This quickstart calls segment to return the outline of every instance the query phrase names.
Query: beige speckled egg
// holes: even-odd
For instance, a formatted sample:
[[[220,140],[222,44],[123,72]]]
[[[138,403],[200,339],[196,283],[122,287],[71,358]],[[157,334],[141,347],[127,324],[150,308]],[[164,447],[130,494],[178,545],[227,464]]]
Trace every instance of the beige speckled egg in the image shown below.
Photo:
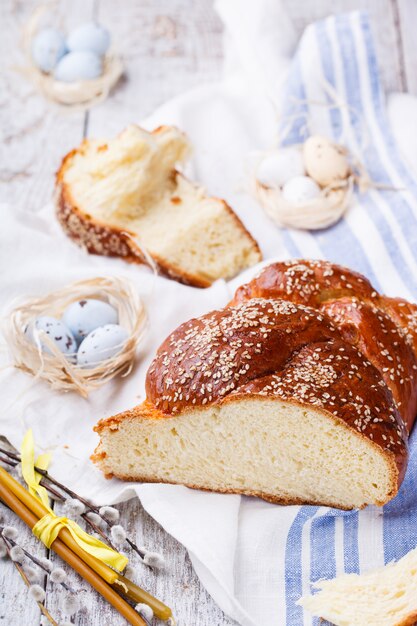
[[[307,174],[323,187],[336,183],[347,178],[349,174],[349,163],[342,147],[326,138],[318,135],[313,135],[306,140],[303,147],[303,154],[305,167]]]

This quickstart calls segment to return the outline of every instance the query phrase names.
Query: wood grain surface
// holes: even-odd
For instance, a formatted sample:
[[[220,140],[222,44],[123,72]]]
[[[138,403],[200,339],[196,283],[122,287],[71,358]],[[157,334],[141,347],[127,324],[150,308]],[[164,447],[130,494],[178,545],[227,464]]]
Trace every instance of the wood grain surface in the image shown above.
[[[197,85],[218,79],[221,73],[222,57],[222,26],[210,0],[56,0],[58,18],[68,28],[94,16],[111,29],[117,48],[124,57],[127,79],[121,82],[111,98],[88,113],[77,112],[65,113],[45,102],[17,69],[24,63],[19,45],[22,27],[38,3],[34,0],[2,0],[0,23],[1,30],[0,47],[2,66],[0,78],[0,199],[37,212],[51,197],[54,175],[63,154],[78,144],[83,136],[104,136],[116,132],[128,123],[143,118],[164,101]],[[284,0],[299,35],[309,22],[331,13],[361,8],[369,10],[385,89],[389,91],[407,91],[417,95],[417,41],[414,27],[417,22],[417,2],[413,0]],[[137,542],[154,548],[165,555],[168,565],[165,573],[155,574],[138,564],[136,581],[172,607],[180,626],[230,626],[235,623],[223,614],[199,583],[184,548],[164,531],[141,507],[136,499],[119,506],[123,522]],[[41,622],[38,606],[28,597],[24,585],[10,562],[2,560],[0,564],[0,622],[9,626],[39,626]],[[76,626],[121,626],[126,623],[74,574],[70,584],[80,591],[81,609],[73,620]],[[6,522],[17,525],[24,543],[38,554],[45,553],[25,528],[6,512]],[[56,590],[47,594],[47,607],[61,621],[67,618],[61,612],[62,597]],[[41,584],[50,589],[44,579]]]

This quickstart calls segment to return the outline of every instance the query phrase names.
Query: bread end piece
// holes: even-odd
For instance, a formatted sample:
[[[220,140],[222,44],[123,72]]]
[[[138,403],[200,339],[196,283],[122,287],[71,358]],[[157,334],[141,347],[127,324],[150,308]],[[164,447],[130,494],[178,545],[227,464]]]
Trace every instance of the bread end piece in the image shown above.
[[[398,561],[361,575],[353,574],[342,575],[331,580],[323,580],[316,584],[317,593],[301,598],[298,603],[314,615],[319,616],[337,626],[411,626],[417,622],[417,548],[411,551]]]
[[[244,269],[258,263],[262,258],[258,245],[237,216],[224,200],[208,197],[200,186],[188,180],[176,169],[189,153],[190,147],[184,134],[174,127],[161,127],[150,133],[132,125],[110,142],[85,141],[65,157],[56,177],[56,211],[58,219],[67,235],[90,253],[120,257],[129,262],[155,265],[159,272],[186,284],[198,287],[207,287],[219,278],[229,279]]]

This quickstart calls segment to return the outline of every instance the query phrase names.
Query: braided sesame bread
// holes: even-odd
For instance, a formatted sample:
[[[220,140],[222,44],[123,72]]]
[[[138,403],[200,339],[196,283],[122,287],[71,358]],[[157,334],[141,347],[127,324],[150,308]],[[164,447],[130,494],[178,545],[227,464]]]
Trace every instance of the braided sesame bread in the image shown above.
[[[56,179],[56,210],[58,219],[67,235],[91,253],[120,257],[130,262],[152,264],[162,273],[181,282],[198,287],[206,287],[219,278],[229,278],[262,259],[259,247],[233,211],[223,200],[208,197],[200,186],[189,181],[176,169],[189,155],[190,145],[185,135],[175,127],[163,126],[150,133],[132,124],[113,140],[105,142],[86,140],[64,158]]]
[[[180,325],[161,345],[146,377],[146,402],[128,412],[100,421],[96,428],[101,440],[93,458],[107,476],[139,481],[179,483],[195,488],[257,496],[275,503],[316,503],[350,509],[373,503],[381,506],[395,496],[406,469],[408,432],[417,413],[417,361],[414,348],[416,338],[412,321],[417,310],[416,306],[378,295],[366,279],[351,271],[320,261],[293,261],[269,265],[254,281],[239,288],[231,305]]]

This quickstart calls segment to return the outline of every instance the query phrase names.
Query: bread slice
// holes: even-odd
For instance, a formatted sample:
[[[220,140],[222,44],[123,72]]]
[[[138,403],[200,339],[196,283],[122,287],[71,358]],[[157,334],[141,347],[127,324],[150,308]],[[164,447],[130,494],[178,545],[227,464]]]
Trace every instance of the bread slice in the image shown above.
[[[413,626],[417,621],[417,549],[413,549],[397,562],[361,575],[353,574],[343,575],[331,580],[323,580],[314,585],[319,591],[313,595],[302,598],[298,603],[314,615],[319,616],[337,626]]]
[[[188,180],[176,169],[190,154],[190,145],[185,135],[175,127],[163,126],[150,133],[132,124],[113,140],[106,142],[85,140],[80,147],[66,155],[57,176],[57,216],[66,233],[91,253],[122,257],[129,262],[155,264],[160,272],[185,283],[199,287],[206,287],[219,278],[228,279],[262,259],[259,247],[230,207],[222,200],[208,197],[200,186]]]
[[[93,458],[106,475],[128,480],[177,483],[195,488],[257,496],[275,503],[307,503],[328,505],[348,509],[362,507],[370,503],[382,505],[397,493],[407,463],[406,430],[391,393],[378,370],[353,346],[346,342],[330,320],[312,308],[279,300],[253,299],[236,306],[215,311],[181,325],[162,344],[147,374],[145,403],[134,409],[102,421],[94,428],[102,438]]]

